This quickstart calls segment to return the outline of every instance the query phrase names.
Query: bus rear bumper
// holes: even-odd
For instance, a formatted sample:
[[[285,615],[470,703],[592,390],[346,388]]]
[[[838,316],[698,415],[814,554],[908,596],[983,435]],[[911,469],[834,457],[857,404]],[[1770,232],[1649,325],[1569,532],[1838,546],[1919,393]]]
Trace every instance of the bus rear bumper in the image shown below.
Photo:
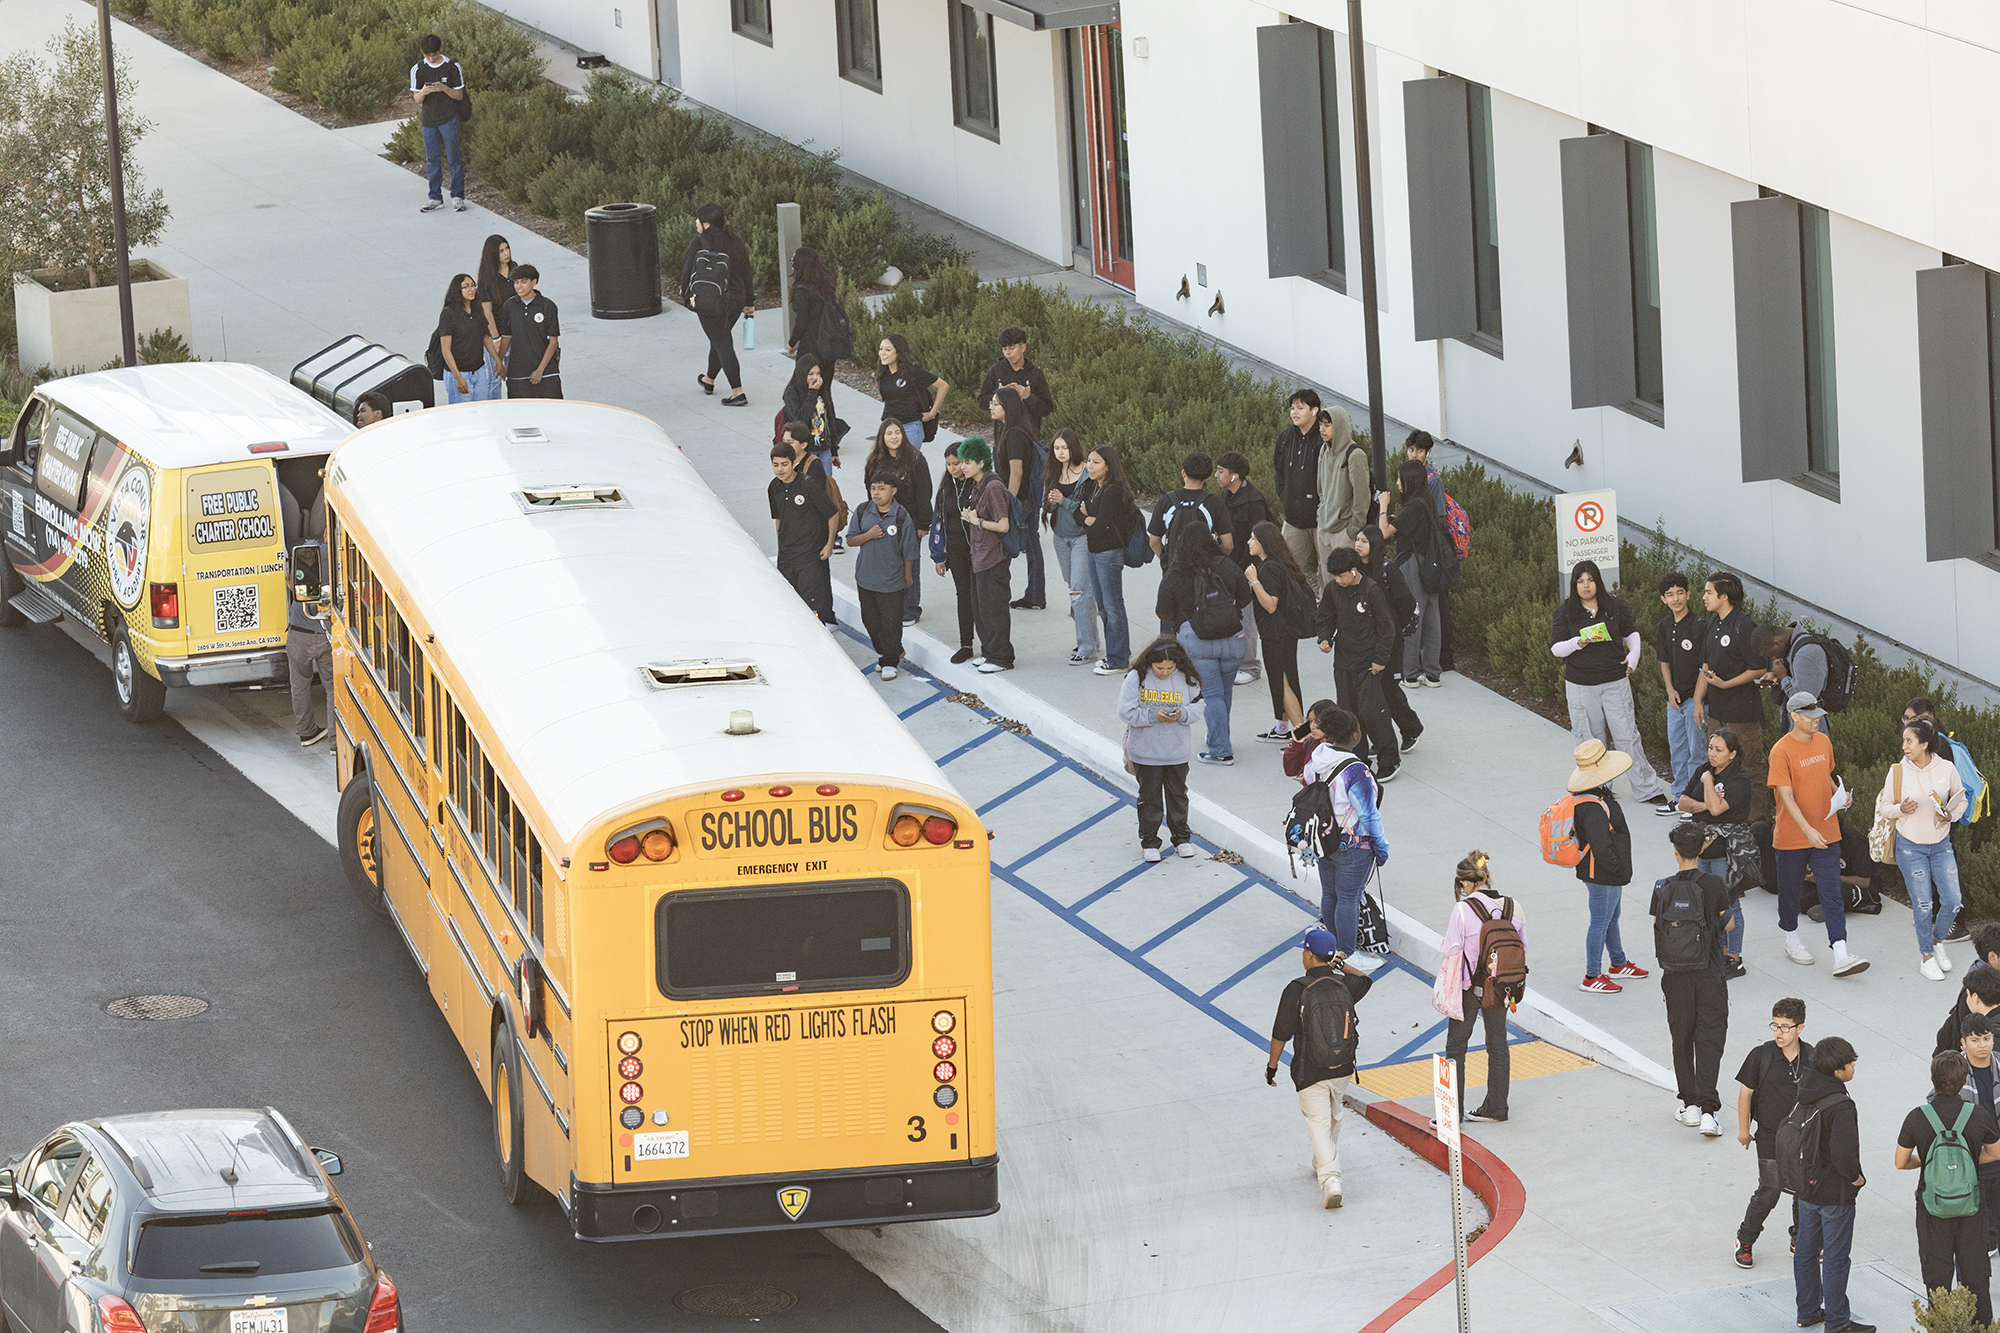
[[[595,1242],[661,1239],[679,1235],[704,1235],[845,1226],[877,1226],[897,1222],[983,1216],[998,1212],[997,1155],[963,1163],[801,1173],[797,1175],[681,1181],[663,1185],[617,1186],[572,1182],[572,1222],[576,1239]],[[794,1218],[780,1196],[798,1202],[797,1191],[808,1193]]]

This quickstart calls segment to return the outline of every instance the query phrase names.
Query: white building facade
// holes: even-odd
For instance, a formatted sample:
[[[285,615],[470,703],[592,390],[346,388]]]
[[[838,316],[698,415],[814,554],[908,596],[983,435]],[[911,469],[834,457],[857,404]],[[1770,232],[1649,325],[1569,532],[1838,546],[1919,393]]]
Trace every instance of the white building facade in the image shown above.
[[[1363,51],[1386,411],[1561,489],[1617,488],[1621,511],[1750,574],[1991,682],[2000,676],[2000,466],[2000,94],[2000,5],[1971,0],[1365,0]],[[593,2],[514,0],[509,12],[788,139],[839,152],[847,166],[1059,264],[1076,264],[1133,291],[1140,303],[1355,398],[1366,399],[1352,65],[1346,0],[1290,0],[1291,10],[1240,0],[639,0],[613,26]]]

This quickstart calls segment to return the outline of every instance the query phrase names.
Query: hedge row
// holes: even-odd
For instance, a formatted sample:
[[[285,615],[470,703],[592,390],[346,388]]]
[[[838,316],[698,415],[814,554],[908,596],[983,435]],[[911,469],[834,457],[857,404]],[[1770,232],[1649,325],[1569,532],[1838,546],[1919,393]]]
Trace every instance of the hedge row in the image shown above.
[[[481,92],[522,93],[541,84],[543,64],[531,38],[500,15],[463,0],[114,0],[114,9],[150,18],[214,59],[231,63],[257,61],[274,65],[273,85],[351,118],[378,113],[406,91],[409,67],[419,58],[418,41],[427,32],[441,36],[446,54],[460,64],[477,101]]]
[[[1473,554],[1452,597],[1454,644],[1483,650],[1493,668],[1522,680],[1536,695],[1556,703],[1564,699],[1561,665],[1549,652],[1552,619],[1559,597],[1553,502],[1514,492],[1475,463],[1448,471],[1446,488],[1466,509],[1473,527]],[[1967,705],[1931,672],[1912,666],[1890,668],[1863,638],[1849,645],[1858,665],[1856,698],[1832,722],[1836,766],[1856,797],[1848,818],[1854,826],[1867,826],[1890,763],[1900,755],[1901,712],[1909,698],[1926,695],[1936,701],[1946,729],[1965,744],[1988,771],[2000,755],[2000,709]],[[1666,749],[1666,700],[1653,645],[1653,628],[1666,612],[1655,591],[1659,576],[1674,569],[1686,574],[1695,592],[1694,612],[1701,614],[1699,591],[1708,574],[1728,567],[1712,560],[1682,558],[1661,532],[1643,546],[1621,541],[1619,590],[1642,628],[1641,664],[1632,677],[1641,734],[1650,747]],[[1961,883],[1970,909],[1982,918],[2000,918],[2000,817],[1988,817],[1956,837]],[[1767,690],[1764,737],[1768,745],[1788,726]],[[1746,608],[1754,621],[1783,623],[1784,619],[1773,600]]]

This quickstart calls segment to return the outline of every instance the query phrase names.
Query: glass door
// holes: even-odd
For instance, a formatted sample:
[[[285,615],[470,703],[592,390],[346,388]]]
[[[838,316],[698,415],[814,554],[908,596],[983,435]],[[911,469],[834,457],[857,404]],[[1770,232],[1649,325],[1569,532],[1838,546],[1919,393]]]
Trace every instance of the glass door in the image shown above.
[[[1122,37],[1119,23],[1087,27],[1082,32],[1085,104],[1090,179],[1093,267],[1098,276],[1130,291],[1134,286],[1132,217],[1129,195],[1130,175]]]

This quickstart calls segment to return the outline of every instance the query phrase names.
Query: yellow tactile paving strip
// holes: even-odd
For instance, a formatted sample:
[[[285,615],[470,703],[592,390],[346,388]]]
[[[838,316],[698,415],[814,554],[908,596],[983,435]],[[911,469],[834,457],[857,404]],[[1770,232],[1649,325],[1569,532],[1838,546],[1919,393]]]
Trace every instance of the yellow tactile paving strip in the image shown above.
[[[1431,1095],[1433,1080],[1431,1059],[1427,1056],[1416,1060],[1364,1069],[1357,1074],[1355,1082],[1372,1093],[1394,1100]],[[1512,1081],[1592,1067],[1596,1062],[1538,1040],[1512,1044],[1510,1076]],[[1485,1084],[1487,1056],[1484,1050],[1475,1049],[1467,1055],[1466,1082],[1468,1086],[1481,1086]]]

